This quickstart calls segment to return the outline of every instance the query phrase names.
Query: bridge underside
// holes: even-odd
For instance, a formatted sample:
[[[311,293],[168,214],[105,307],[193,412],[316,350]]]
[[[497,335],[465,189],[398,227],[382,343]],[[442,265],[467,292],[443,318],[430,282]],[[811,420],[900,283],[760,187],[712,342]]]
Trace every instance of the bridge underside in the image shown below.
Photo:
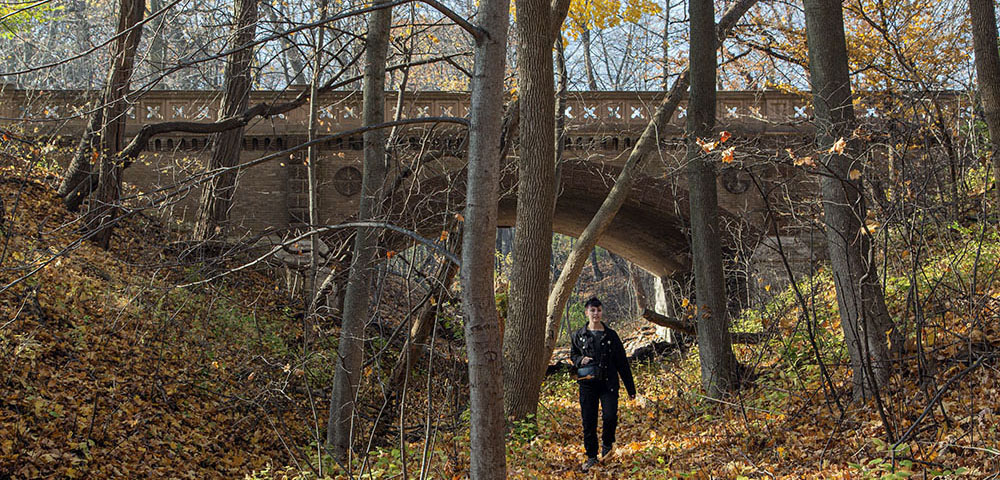
[[[688,206],[686,194],[666,179],[643,177],[637,183],[598,244],[656,275],[667,275],[690,269],[689,244],[686,231]],[[580,235],[598,210],[610,190],[619,171],[618,167],[578,160],[564,162],[560,177],[560,187],[553,222],[553,232],[576,237]],[[436,238],[454,215],[464,207],[464,170],[453,174],[419,181],[421,196],[401,192],[397,197],[411,199],[395,201],[391,221],[401,225],[409,225],[428,238]],[[498,205],[497,227],[514,227],[517,213],[516,203],[515,172],[507,172],[501,183],[503,193]],[[405,248],[408,240],[401,238],[388,241],[390,248]]]
[[[668,275],[689,269],[689,242],[685,231],[687,207],[686,198],[674,198],[669,182],[646,179],[640,181],[599,241],[599,245],[656,275]],[[598,210],[610,189],[607,168],[597,169],[582,162],[563,165],[561,186],[554,214],[553,229],[556,233],[577,237],[581,234]],[[514,226],[517,213],[515,197],[507,196],[498,203],[498,226]],[[675,200],[683,211],[682,216],[675,212]]]

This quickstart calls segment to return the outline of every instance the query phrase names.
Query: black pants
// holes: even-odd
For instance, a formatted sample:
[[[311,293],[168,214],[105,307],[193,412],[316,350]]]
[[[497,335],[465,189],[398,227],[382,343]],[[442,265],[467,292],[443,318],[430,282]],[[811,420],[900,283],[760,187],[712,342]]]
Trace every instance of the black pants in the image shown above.
[[[600,403],[603,421],[601,440],[603,445],[609,446],[614,443],[617,423],[618,391],[608,388],[606,382],[596,382],[592,383],[580,382],[580,401],[582,417],[584,445],[587,457],[596,457],[598,453],[597,427],[598,403]]]

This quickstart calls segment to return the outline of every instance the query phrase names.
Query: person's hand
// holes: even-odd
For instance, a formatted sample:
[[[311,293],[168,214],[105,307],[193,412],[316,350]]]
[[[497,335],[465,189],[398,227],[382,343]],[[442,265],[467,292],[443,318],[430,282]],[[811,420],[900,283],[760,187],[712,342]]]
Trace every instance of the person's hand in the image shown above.
[[[592,359],[589,357],[582,357],[582,358],[580,362],[581,365],[585,365],[589,363]]]

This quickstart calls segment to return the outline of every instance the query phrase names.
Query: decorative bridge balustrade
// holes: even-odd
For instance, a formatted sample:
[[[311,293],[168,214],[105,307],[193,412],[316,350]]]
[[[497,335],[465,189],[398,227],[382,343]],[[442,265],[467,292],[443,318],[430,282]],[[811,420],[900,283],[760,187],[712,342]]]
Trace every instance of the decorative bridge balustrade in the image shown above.
[[[758,134],[802,133],[807,128],[812,112],[810,95],[776,91],[724,92],[717,95],[717,117],[721,126],[737,131],[744,130]],[[662,98],[663,92],[573,92],[568,95],[566,115],[568,129],[575,133],[640,133]],[[0,91],[0,122],[8,124],[30,122],[42,133],[55,132],[77,135],[86,125],[88,112],[94,105],[95,92],[13,90],[8,88]],[[221,93],[209,91],[150,91],[136,98],[127,112],[129,131],[135,131],[145,124],[169,121],[211,122],[217,119]],[[402,118],[450,116],[464,117],[468,115],[469,93],[431,92],[415,92],[404,94]],[[362,97],[359,91],[327,93],[321,97],[318,115],[320,133],[330,133],[361,126]],[[306,133],[308,107],[302,107],[283,114],[253,121],[246,131],[248,135],[293,135]],[[968,99],[954,93],[934,94],[933,101],[947,109],[958,108],[971,115]],[[257,91],[252,94],[251,103],[268,102],[280,103],[292,99],[296,92]],[[858,101],[857,112],[861,118],[878,118],[884,115],[876,100],[864,98]],[[686,114],[686,101],[682,101],[669,125],[683,131]],[[386,115],[389,120],[396,115],[396,93],[388,93]],[[928,115],[932,110],[928,108],[926,112],[913,111],[913,115]],[[922,101],[931,102],[932,97],[926,96]]]

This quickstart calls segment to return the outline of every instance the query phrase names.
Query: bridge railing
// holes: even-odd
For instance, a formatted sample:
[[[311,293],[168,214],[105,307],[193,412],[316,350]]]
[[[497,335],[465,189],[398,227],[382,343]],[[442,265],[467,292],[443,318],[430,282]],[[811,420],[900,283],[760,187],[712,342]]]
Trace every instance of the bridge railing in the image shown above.
[[[811,99],[808,95],[773,91],[748,91],[744,92],[719,92],[717,99],[717,117],[721,125],[736,130],[743,128],[759,133],[801,131],[812,115]],[[0,89],[0,123],[30,125],[40,132],[58,131],[68,134],[76,134],[85,128],[88,114],[98,96],[92,91],[56,91],[14,90]],[[663,92],[570,92],[566,111],[567,125],[571,131],[607,132],[642,131],[663,96]],[[137,98],[127,111],[129,131],[136,131],[145,124],[167,121],[211,122],[218,118],[221,93],[209,91],[150,91]],[[415,92],[404,95],[402,118],[445,116],[468,116],[469,93],[433,92]],[[361,93],[357,91],[331,92],[321,97],[319,115],[319,132],[335,132],[361,126]],[[305,134],[308,115],[307,107],[303,107],[273,117],[255,120],[246,130],[249,135]],[[948,109],[958,108],[970,111],[964,94],[946,92],[926,96],[925,101],[934,100]],[[297,92],[255,91],[250,103],[289,101]],[[858,115],[864,118],[876,118],[885,114],[871,97],[858,100]],[[686,120],[686,101],[682,101],[669,124],[681,131]],[[388,93],[386,109],[387,119],[395,116],[396,103],[395,93]]]

